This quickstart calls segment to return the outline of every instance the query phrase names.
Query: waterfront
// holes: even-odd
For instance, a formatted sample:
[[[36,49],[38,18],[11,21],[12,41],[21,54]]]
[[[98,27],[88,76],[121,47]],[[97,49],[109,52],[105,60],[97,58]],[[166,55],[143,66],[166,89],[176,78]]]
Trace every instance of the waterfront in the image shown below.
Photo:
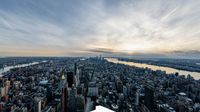
[[[187,76],[189,74],[195,79],[197,80],[200,79],[200,73],[196,72],[192,72],[188,71],[175,69],[173,68],[160,66],[152,65],[141,63],[129,62],[125,61],[121,61],[115,58],[106,58],[107,61],[115,63],[123,64],[127,65],[132,66],[143,68],[147,68],[146,67],[151,69],[154,70],[159,70],[166,71],[167,74],[176,73],[176,72],[180,74],[178,75],[183,75]]]
[[[39,64],[39,62],[31,62],[33,63],[23,64],[12,66],[7,66],[3,68],[0,69],[0,77],[2,77],[2,73],[6,72],[14,68],[25,67],[37,64]]]

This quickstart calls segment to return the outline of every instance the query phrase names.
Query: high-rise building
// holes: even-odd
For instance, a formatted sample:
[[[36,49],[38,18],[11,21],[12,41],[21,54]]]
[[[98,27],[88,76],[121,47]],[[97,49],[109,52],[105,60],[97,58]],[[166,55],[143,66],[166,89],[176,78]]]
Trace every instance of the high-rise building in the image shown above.
[[[126,98],[128,95],[128,91],[126,86],[123,86],[123,93]]]
[[[90,82],[88,86],[88,96],[93,97],[93,96],[97,97],[98,95],[98,87],[97,87],[95,82]]]
[[[74,75],[78,74],[77,73],[77,63],[75,63],[74,66]]]
[[[61,96],[62,94],[61,103],[62,112],[67,112],[68,107],[67,109],[68,101],[68,92],[67,87],[64,87],[62,90]]]
[[[75,79],[76,85],[76,86],[80,84],[80,79],[81,69],[76,69],[76,76],[75,77],[76,81]]]
[[[35,97],[34,100],[34,112],[41,112],[42,110],[42,102],[41,98]]]
[[[47,94],[46,92],[47,103],[51,102],[53,99],[52,92],[52,88],[51,87],[47,87]]]
[[[119,93],[123,93],[123,84],[121,80],[117,80],[117,92]]]
[[[138,89],[136,90],[135,99],[135,105],[138,106],[139,104],[139,100],[140,90]]]
[[[145,105],[150,111],[154,109],[154,87],[150,84],[146,84],[145,87],[145,94],[144,103]]]
[[[6,80],[4,84],[5,88],[5,94],[8,94],[8,92],[10,88],[10,81],[7,80],[7,82]]]
[[[67,72],[67,79],[68,87],[70,87],[71,88],[74,83],[75,83],[74,78],[73,72]]]
[[[66,79],[64,73],[62,73],[60,80],[59,86],[59,90],[63,90],[61,89],[65,86],[63,85],[66,85]]]
[[[1,87],[0,89],[1,93],[0,96],[2,97],[6,95],[5,91],[5,87]]]
[[[69,101],[68,106],[69,112],[76,112],[76,94],[77,92],[75,87],[74,86],[73,84],[71,89],[70,87],[69,90]]]
[[[85,101],[84,96],[80,95],[79,94],[76,98],[76,112],[84,112],[85,106]]]
[[[68,98],[68,90],[66,82],[66,78],[65,77],[63,72],[60,80],[59,88],[61,91],[61,108],[62,112],[67,112],[67,108]]]

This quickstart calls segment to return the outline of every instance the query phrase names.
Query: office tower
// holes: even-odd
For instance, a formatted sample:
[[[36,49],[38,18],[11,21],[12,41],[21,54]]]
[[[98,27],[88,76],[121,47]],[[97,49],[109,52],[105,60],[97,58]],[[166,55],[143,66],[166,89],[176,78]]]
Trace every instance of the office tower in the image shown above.
[[[117,80],[117,89],[118,93],[123,93],[123,84],[121,80]]]
[[[74,75],[78,74],[77,73],[77,63],[75,63],[74,66]]]
[[[47,87],[47,91],[46,95],[47,101],[48,103],[52,101],[53,99],[52,92],[52,88],[51,87]]]
[[[68,87],[70,87],[71,88],[74,83],[74,77],[73,72],[67,72],[67,79]]]
[[[41,112],[42,108],[42,102],[41,98],[35,97],[34,100],[34,112]]]
[[[77,107],[76,111],[79,112],[84,112],[85,108],[85,101],[84,96],[80,95],[79,94],[76,98],[76,109]]]
[[[0,96],[2,97],[6,95],[5,91],[5,87],[1,87],[0,89],[1,93],[0,91],[1,95]]]
[[[135,98],[136,96],[135,101],[135,105],[138,106],[139,104],[139,96],[140,92],[138,88],[136,91]]]
[[[66,83],[66,79],[64,73],[62,73],[60,80],[59,86],[59,90],[63,90],[62,89]]]
[[[128,95],[128,90],[126,86],[123,86],[123,93],[126,98]]]
[[[6,80],[8,81],[5,81],[4,85],[5,89],[5,94],[7,95],[10,88],[10,81]]]
[[[150,111],[154,109],[154,89],[152,85],[148,84],[146,84],[145,87],[145,94],[144,103],[145,105]]]
[[[68,92],[67,87],[64,87],[62,90],[61,96],[62,94],[61,103],[62,112],[67,112],[68,107],[67,109],[68,101]]]
[[[88,88],[88,96],[93,97],[93,96],[97,97],[98,95],[98,86],[97,88],[95,82],[90,82]]]
[[[79,95],[83,94],[84,86],[82,83],[81,85],[77,85],[77,94]]]
[[[69,92],[69,99],[68,108],[69,106],[68,110],[69,108],[69,112],[76,112],[76,89],[73,84],[72,87],[70,91]]]
[[[68,92],[67,88],[66,79],[63,71],[60,79],[59,88],[59,89],[61,92],[61,108],[62,112],[67,112],[67,105],[68,101],[67,103],[68,96]]]

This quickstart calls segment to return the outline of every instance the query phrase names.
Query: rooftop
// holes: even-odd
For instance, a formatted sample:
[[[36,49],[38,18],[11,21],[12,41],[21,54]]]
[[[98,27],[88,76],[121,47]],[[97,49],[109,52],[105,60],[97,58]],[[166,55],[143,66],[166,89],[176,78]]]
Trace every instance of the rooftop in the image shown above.
[[[90,112],[116,112],[114,111],[109,109],[102,106],[96,106],[96,109]]]

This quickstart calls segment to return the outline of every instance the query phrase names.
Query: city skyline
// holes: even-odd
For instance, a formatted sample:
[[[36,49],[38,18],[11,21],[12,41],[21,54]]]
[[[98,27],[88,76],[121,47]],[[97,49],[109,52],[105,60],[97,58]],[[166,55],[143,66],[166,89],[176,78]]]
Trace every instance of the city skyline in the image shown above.
[[[89,0],[80,0],[76,1],[70,0],[61,0],[57,1],[51,0],[45,0],[41,1],[37,0],[21,0],[17,1],[5,0],[0,3],[0,56],[86,56],[99,55],[99,54],[107,56],[143,56],[160,57],[164,56],[169,57],[177,57],[198,58],[200,55],[200,37],[200,20],[198,19],[200,16],[200,7],[199,9],[200,2],[195,0],[172,0],[168,1],[160,0],[151,1],[145,0],[127,0],[123,1],[117,0],[101,0],[97,1]]]

